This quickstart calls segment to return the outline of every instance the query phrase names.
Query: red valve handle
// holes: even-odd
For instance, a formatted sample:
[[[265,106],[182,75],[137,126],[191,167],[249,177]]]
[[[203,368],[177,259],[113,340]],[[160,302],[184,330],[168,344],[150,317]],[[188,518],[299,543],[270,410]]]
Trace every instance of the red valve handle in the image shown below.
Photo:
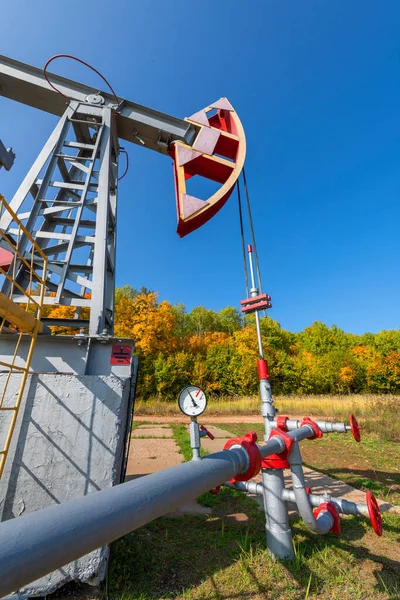
[[[200,425],[200,430],[205,431],[206,435],[212,440],[216,439],[215,438],[215,436],[209,432],[206,428],[207,427],[201,426]]]
[[[350,414],[349,418],[352,434],[356,442],[360,442],[361,440],[361,433],[360,433],[362,428],[359,426],[357,421],[354,415]]]
[[[377,501],[375,497],[371,491],[367,491],[366,496],[366,500],[371,524],[375,532],[378,536],[382,536],[383,530],[383,524],[380,509],[378,505]]]

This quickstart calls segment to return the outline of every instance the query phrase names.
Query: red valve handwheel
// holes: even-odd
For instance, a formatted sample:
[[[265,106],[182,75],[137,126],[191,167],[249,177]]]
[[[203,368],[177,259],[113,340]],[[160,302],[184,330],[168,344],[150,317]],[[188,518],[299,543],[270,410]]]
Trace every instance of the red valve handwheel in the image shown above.
[[[366,496],[366,500],[371,524],[375,532],[378,536],[382,536],[383,530],[383,524],[380,509],[378,505],[377,501],[375,497],[371,491],[367,491]]]
[[[361,441],[361,433],[360,433],[362,428],[359,426],[357,421],[354,415],[350,414],[349,418],[352,434],[357,443]]]
[[[200,427],[200,430],[205,431],[205,434],[210,438],[208,439],[214,440],[215,438],[215,436],[209,432],[202,424]]]

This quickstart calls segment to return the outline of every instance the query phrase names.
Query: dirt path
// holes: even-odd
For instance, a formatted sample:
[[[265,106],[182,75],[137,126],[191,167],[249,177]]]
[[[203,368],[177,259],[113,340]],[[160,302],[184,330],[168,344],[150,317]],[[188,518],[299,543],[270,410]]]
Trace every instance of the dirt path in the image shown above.
[[[233,424],[240,423],[256,423],[263,424],[263,419],[260,414],[250,415],[210,415],[208,414],[198,419],[206,425],[209,423]],[[135,421],[141,421],[159,424],[187,424],[189,418],[180,413],[179,412],[178,414],[168,415],[139,415],[135,414]],[[326,417],[315,417],[308,415],[315,420],[321,420]],[[302,419],[304,416],[291,416],[292,419]]]

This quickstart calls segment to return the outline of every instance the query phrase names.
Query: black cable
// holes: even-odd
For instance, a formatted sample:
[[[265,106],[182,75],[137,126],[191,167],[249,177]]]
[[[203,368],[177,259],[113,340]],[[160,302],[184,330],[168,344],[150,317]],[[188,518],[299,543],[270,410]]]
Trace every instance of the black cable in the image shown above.
[[[245,277],[246,295],[247,299],[249,297],[248,274],[247,264],[247,260],[245,248],[245,242],[244,233],[243,220],[241,200],[239,180],[236,183],[238,195],[238,206],[239,210],[240,228],[241,232],[242,250],[243,255],[244,273]]]
[[[255,258],[256,270],[257,283],[259,290],[260,295],[263,293],[262,286],[261,275],[259,265],[258,254],[257,250],[252,217],[251,208],[246,177],[245,170],[243,166],[242,174],[245,192],[249,221],[250,228],[252,240],[252,244]],[[266,316],[266,311],[264,311],[264,316]]]
[[[262,286],[259,266],[257,249],[256,247],[256,243],[253,224],[251,209],[246,178],[244,167],[242,173],[245,192],[248,214],[249,222],[251,234],[253,250],[254,252],[256,265],[257,285],[258,283],[259,292],[262,293]]]
[[[129,158],[128,154],[126,150],[121,148],[120,151],[120,153],[124,153],[126,157],[126,167],[124,172],[117,180],[119,181],[123,179],[126,175],[129,169]]]

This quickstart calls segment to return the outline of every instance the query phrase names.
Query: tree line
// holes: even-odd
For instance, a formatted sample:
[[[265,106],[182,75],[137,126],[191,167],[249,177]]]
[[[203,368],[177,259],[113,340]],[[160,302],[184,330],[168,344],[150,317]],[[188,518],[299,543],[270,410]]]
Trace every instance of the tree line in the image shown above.
[[[235,307],[225,307],[218,312],[199,305],[188,312],[183,304],[171,304],[166,301],[159,301],[155,292],[124,286],[116,290],[115,336],[133,338],[136,343],[136,353],[140,359],[138,395],[143,399],[155,396],[174,399],[181,388],[189,383],[195,383],[215,395],[254,395],[258,390],[256,363],[258,356],[254,316],[243,317]],[[299,333],[293,333],[282,328],[278,322],[268,317],[260,319],[265,354],[270,367],[271,383],[275,394],[339,394],[362,393],[400,393],[400,330],[388,330],[360,335],[345,332],[334,325],[330,327],[321,322],[315,322]],[[74,307],[48,308],[48,316],[73,317]],[[66,328],[54,327],[53,333],[70,333]]]

